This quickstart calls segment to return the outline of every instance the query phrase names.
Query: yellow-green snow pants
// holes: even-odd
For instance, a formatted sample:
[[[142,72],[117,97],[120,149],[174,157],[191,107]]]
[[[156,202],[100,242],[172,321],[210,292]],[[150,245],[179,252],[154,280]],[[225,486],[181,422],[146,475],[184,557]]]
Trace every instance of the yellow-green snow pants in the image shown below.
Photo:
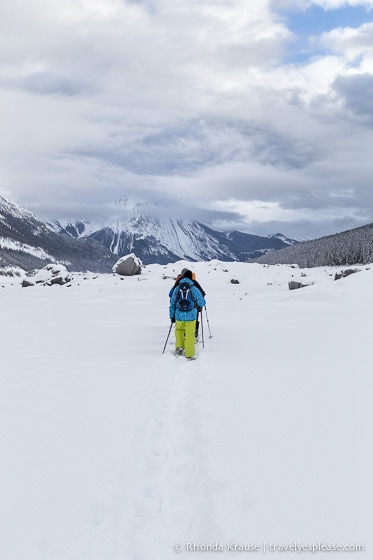
[[[184,322],[180,321],[176,321],[175,332],[176,344],[176,348],[180,347],[185,349],[185,357],[189,358],[193,358],[195,353],[195,336],[196,320],[192,321],[188,321]]]

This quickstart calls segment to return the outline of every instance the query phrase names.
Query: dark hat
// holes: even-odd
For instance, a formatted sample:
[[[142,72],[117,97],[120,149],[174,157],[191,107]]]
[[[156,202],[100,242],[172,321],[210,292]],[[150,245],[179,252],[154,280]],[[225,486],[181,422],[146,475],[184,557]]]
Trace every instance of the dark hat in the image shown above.
[[[183,278],[187,278],[191,280],[192,280],[192,271],[188,270],[187,269],[184,273]]]

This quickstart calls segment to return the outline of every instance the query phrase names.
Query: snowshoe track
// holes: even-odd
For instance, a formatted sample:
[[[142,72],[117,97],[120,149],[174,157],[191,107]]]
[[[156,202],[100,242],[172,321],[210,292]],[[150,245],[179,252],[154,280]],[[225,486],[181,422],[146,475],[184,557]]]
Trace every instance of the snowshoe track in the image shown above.
[[[144,394],[138,404],[138,419],[134,429],[132,445],[133,460],[132,481],[126,481],[126,487],[132,487],[131,495],[127,497],[127,510],[126,521],[123,527],[117,558],[122,558],[125,552],[132,560],[166,560],[175,556],[174,545],[178,542],[216,540],[218,529],[210,496],[219,484],[211,477],[205,458],[206,441],[203,431],[203,415],[207,413],[204,399],[205,389],[201,386],[210,382],[201,363],[178,359],[171,355],[166,355],[157,362],[154,374],[157,387]]]

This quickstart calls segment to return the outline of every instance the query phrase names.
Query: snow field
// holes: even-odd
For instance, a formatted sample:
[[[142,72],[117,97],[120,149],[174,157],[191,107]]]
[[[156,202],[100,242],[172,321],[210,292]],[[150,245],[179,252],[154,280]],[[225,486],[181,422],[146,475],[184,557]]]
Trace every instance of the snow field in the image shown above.
[[[122,279],[111,275],[76,275],[71,287],[34,287],[22,289],[7,279],[0,293],[3,318],[0,329],[2,356],[0,403],[0,496],[0,557],[9,560],[73,559],[80,560],[169,560],[176,556],[200,558],[201,552],[174,552],[176,543],[290,543],[364,543],[368,549],[373,545],[370,528],[372,495],[371,412],[371,269],[335,282],[333,269],[313,269],[305,272],[315,285],[290,293],[286,283],[301,272],[289,267],[267,267],[237,263],[193,263],[197,278],[205,289],[212,339],[204,316],[205,349],[198,345],[198,360],[192,362],[173,356],[173,332],[163,356],[162,351],[168,331],[168,293],[174,276],[189,263],[183,262],[165,266],[149,265],[140,277]],[[339,558],[341,553],[319,553],[319,557]],[[345,553],[349,559],[362,558],[362,553]],[[218,553],[203,552],[203,558],[217,558]],[[225,551],[224,558],[235,558],[238,553]],[[262,552],[250,554],[250,558],[263,558]],[[241,282],[236,286],[229,282],[234,276]]]

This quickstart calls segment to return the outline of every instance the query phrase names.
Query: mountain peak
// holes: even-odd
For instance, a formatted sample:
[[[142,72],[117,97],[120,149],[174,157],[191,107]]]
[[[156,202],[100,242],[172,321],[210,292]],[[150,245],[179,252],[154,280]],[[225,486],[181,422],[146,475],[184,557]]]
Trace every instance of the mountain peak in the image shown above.
[[[33,213],[0,196],[0,267],[13,267],[25,270],[31,270],[35,268],[40,268],[51,262],[61,262],[77,270],[110,271],[114,257],[107,249],[90,239],[73,239],[73,236],[62,236],[57,233],[48,225],[38,220]]]
[[[135,214],[146,213],[146,209],[153,209],[159,206],[159,205],[151,201],[142,200],[140,199],[136,199],[127,195],[126,195],[120,199],[115,201],[115,207],[121,210],[127,210],[131,215]]]
[[[285,244],[288,245],[292,245],[299,242],[296,240],[287,238],[284,234],[280,233],[275,233],[277,234],[273,234],[266,236],[270,239],[277,239],[281,241]]]
[[[30,211],[24,208],[0,195],[0,212],[6,214],[15,218],[26,218],[36,220],[36,216]]]

